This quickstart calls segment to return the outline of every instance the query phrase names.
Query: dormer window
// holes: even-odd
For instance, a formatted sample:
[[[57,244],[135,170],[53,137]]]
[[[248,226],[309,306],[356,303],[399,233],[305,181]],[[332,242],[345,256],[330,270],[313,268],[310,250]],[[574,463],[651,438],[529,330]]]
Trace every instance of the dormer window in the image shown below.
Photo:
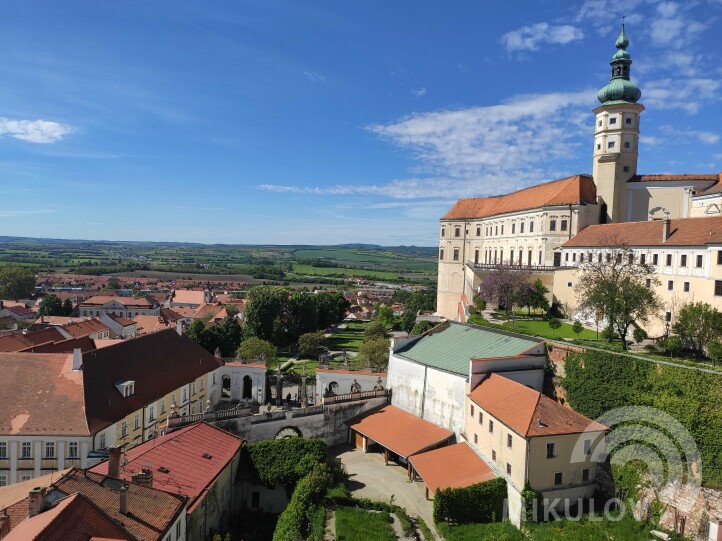
[[[128,398],[134,394],[134,386],[135,382],[132,380],[120,380],[114,383],[118,391],[122,394],[124,398]]]

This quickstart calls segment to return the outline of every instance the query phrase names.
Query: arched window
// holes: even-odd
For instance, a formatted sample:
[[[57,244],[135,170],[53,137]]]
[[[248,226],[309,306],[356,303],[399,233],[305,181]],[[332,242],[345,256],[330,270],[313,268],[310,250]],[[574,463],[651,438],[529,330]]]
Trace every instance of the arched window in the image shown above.
[[[252,378],[246,374],[243,379],[243,383],[242,398],[245,399],[252,399]]]
[[[222,375],[222,384],[221,399],[230,399],[231,395],[231,379],[229,375]]]

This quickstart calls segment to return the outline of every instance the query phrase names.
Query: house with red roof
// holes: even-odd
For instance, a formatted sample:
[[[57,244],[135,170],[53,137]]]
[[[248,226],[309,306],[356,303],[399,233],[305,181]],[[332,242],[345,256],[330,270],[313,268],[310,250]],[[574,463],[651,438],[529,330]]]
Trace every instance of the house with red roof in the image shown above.
[[[244,441],[239,437],[204,422],[200,422],[177,430],[123,452],[120,448],[111,452],[109,460],[101,463],[90,470],[95,473],[179,495],[186,499],[185,516],[185,538],[190,541],[207,539],[215,533],[228,531],[231,519],[240,512],[239,492],[236,480]]]

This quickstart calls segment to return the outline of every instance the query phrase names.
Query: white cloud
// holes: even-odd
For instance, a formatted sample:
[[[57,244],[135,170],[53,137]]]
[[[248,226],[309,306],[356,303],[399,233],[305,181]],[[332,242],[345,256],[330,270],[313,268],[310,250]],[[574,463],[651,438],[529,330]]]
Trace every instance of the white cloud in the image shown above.
[[[660,131],[668,134],[682,137],[683,141],[687,141],[691,138],[698,139],[702,144],[712,145],[716,144],[720,139],[720,135],[709,131],[688,129],[677,129],[672,126],[666,125],[659,126]]]
[[[45,144],[52,143],[59,141],[69,134],[73,132],[74,128],[68,125],[46,120],[14,120],[0,117],[0,135],[8,135],[17,139],[23,140],[28,142]]]
[[[508,32],[502,36],[501,40],[508,52],[512,52],[530,50],[538,50],[540,44],[567,44],[571,42],[581,40],[584,36],[583,32],[580,28],[570,25],[563,25],[555,26],[544,22],[522,27],[516,30]]]
[[[580,92],[542,94],[519,96],[503,104],[457,110],[446,110],[415,114],[396,122],[368,126],[368,130],[398,146],[410,151],[428,176],[400,179],[383,184],[339,184],[327,187],[319,187],[265,184],[258,187],[263,190],[284,193],[328,195],[362,195],[406,199],[465,197],[503,193],[569,174],[566,163],[577,156],[581,147],[591,131],[589,110],[593,104],[594,90],[585,90]]]
[[[303,74],[309,79],[313,82],[325,82],[325,77],[322,75],[316,72],[308,71],[304,71]]]
[[[646,82],[643,86],[643,93],[642,102],[648,107],[662,110],[667,109],[680,109],[692,114],[697,113],[705,102],[713,101],[719,98],[719,92],[722,87],[722,81],[705,78],[677,78],[675,79],[664,79]]]
[[[696,35],[707,27],[705,24],[695,20],[685,12],[680,4],[667,1],[657,5],[655,18],[651,20],[650,29],[650,35],[652,43],[657,46],[664,47],[671,47],[677,49],[687,48]]]
[[[412,92],[416,97],[422,97],[426,95],[427,93],[427,89],[426,87],[422,87],[418,89],[413,89]]]

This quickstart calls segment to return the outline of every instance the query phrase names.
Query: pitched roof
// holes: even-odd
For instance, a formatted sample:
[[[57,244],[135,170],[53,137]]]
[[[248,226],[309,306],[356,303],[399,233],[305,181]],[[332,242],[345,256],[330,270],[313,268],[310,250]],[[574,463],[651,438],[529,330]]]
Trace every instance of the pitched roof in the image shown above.
[[[550,206],[573,204],[596,204],[596,188],[591,175],[577,175],[541,184],[504,195],[479,198],[460,199],[441,219],[443,220],[476,219],[502,214]]]
[[[168,326],[160,316],[146,315],[138,315],[133,318],[133,320],[136,324],[139,333],[149,333],[168,328]]]
[[[40,330],[28,333],[24,336],[35,345],[43,344],[49,342],[54,342],[66,340],[66,336],[61,333],[56,327],[50,327]]]
[[[468,395],[473,402],[523,437],[533,437],[581,433],[589,430],[598,431],[606,430],[606,427],[558,403],[533,389],[497,374],[493,373],[486,378]]]
[[[26,481],[22,481],[9,485],[0,488],[0,509],[4,509],[9,507],[26,499],[30,490],[37,488],[45,488],[49,486],[56,480],[57,480],[71,469],[65,469],[54,472],[31,479]],[[25,516],[27,516],[27,505],[25,508]]]
[[[109,330],[109,328],[99,320],[94,318],[89,318],[82,321],[69,323],[63,326],[63,329],[76,338],[91,335],[89,334],[100,333]]]
[[[711,217],[670,219],[670,234],[667,240],[663,242],[663,220],[597,225],[589,226],[561,246],[565,248],[580,247],[600,247],[612,242],[625,244],[629,246],[702,246],[708,244],[716,244],[722,242],[722,216]]]
[[[65,339],[55,342],[50,342],[26,348],[22,351],[36,353],[72,353],[74,350],[79,348],[83,353],[97,348],[95,342],[87,336],[77,338]]]
[[[21,305],[6,306],[4,308],[9,311],[14,313],[20,316],[28,316],[36,314],[31,310]]]
[[[135,538],[126,532],[107,515],[81,494],[72,494],[58,502],[54,507],[20,523],[3,540],[8,541],[87,541],[92,538],[98,538],[133,541]]]
[[[435,446],[451,438],[454,433],[430,422],[419,418],[392,405],[388,405],[358,420],[346,423],[353,429],[402,457],[408,457]]]
[[[88,435],[90,431],[85,417],[85,408],[83,398],[83,373],[73,370],[73,355],[53,353],[0,353],[0,365],[3,375],[0,379],[0,401],[3,405],[0,415],[0,434],[20,434],[27,435],[50,434]]]
[[[409,460],[432,494],[438,489],[442,490],[448,488],[461,488],[490,480],[497,477],[496,473],[464,442],[454,444],[411,456]]]
[[[155,299],[147,297],[125,297],[117,296],[97,295],[80,302],[80,306],[101,306],[114,301],[119,303],[128,308],[148,309],[157,306],[157,302]]]
[[[200,290],[187,290],[182,289],[178,290],[175,290],[171,299],[171,303],[188,304],[198,304],[196,305],[204,304],[205,300],[204,291]]]
[[[192,513],[195,507],[211,487],[216,478],[240,450],[244,440],[236,436],[202,421],[139,445],[127,451],[124,456],[128,461],[120,473],[121,478],[131,481],[132,472],[139,472],[143,466],[150,465],[153,471],[153,488],[188,496],[188,513]],[[104,475],[108,474],[108,460],[93,467],[91,471]],[[205,458],[205,453],[211,457]]]
[[[519,355],[538,345],[542,340],[489,328],[452,322],[448,322],[428,331],[418,339],[396,350],[393,354],[421,364],[465,376],[469,375],[471,360],[476,359],[512,357]]]
[[[88,422],[92,430],[99,430],[171,392],[199,377],[218,368],[221,361],[187,337],[179,336],[175,330],[169,329],[119,342],[114,345],[83,354],[83,376]],[[115,386],[118,380],[131,380],[135,382],[133,395],[125,399]]]
[[[134,326],[136,323],[132,320],[118,315],[112,314],[107,315],[114,321],[123,327]]]
[[[713,181],[720,181],[720,174],[648,174],[646,175],[634,175],[628,182],[642,182],[665,181],[690,181],[694,180]]]
[[[33,345],[33,342],[20,332],[14,332],[0,337],[0,352],[9,352],[20,351]]]
[[[119,507],[119,489],[121,481],[91,472],[74,469],[54,484],[55,488],[65,494],[80,493],[91,501],[114,521],[122,524],[124,529],[139,540],[150,541],[160,540],[174,522],[179,513],[184,509],[186,497],[137,484],[129,483],[127,496],[128,514],[121,514]]]

